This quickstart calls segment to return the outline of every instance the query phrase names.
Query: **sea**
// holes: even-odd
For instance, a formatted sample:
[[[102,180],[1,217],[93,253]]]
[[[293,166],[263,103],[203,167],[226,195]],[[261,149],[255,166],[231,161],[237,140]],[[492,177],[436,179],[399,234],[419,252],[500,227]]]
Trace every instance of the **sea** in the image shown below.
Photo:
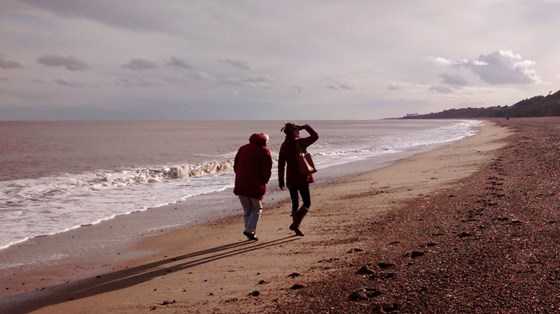
[[[156,212],[164,205],[215,194],[222,198],[235,198],[233,193],[222,193],[234,186],[233,160],[238,148],[247,143],[252,133],[267,133],[270,137],[268,144],[275,162],[270,186],[277,186],[276,164],[279,148],[285,137],[280,130],[286,121],[62,121],[52,122],[0,121],[0,250],[39,237],[54,235],[85,226],[90,226],[124,215],[146,211]],[[319,133],[320,139],[308,149],[312,155],[318,170],[316,177],[318,183],[354,174],[352,164],[361,161],[360,171],[367,171],[422,150],[426,150],[476,134],[480,121],[470,120],[391,120],[309,121],[291,121],[298,124],[308,123]],[[196,206],[190,209],[195,214],[205,208]],[[238,208],[233,208],[231,213],[238,212]]]

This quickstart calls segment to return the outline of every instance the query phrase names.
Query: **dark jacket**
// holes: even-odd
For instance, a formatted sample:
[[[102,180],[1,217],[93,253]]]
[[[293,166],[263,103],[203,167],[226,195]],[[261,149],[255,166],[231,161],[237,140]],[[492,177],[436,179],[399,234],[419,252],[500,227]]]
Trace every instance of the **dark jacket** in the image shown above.
[[[234,163],[235,181],[234,193],[237,195],[245,196],[261,200],[266,192],[266,186],[271,176],[272,160],[270,151],[266,146],[267,139],[265,135],[260,133],[254,133],[249,139],[249,143],[240,147],[235,157]]]
[[[297,187],[302,187],[314,182],[314,178],[313,175],[304,175],[300,173],[296,158],[298,151],[297,144],[303,152],[307,152],[306,148],[318,140],[319,136],[317,132],[309,125],[305,125],[305,129],[310,135],[309,137],[294,139],[286,138],[286,140],[282,143],[279,154],[278,167],[278,175],[279,183],[284,183],[284,176],[286,173],[286,185],[288,188]]]

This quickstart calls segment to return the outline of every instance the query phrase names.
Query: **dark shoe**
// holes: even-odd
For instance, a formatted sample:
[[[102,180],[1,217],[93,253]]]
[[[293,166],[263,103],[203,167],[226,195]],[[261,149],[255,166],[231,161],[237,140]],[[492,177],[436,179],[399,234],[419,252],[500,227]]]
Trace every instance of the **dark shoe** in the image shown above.
[[[257,241],[258,239],[258,237],[254,234],[247,232],[243,232],[243,233],[248,239],[249,240]]]
[[[289,229],[293,231],[294,231],[297,236],[304,236],[304,235],[301,230],[297,227],[293,226],[295,225],[290,225]]]

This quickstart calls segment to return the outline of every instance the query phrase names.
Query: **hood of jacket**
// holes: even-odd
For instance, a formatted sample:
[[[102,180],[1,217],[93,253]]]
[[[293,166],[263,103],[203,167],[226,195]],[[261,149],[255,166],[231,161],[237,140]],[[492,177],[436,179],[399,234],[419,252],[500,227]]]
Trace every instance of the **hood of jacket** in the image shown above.
[[[260,133],[255,133],[250,136],[249,141],[252,145],[253,144],[260,146],[266,146],[268,140],[268,136],[266,134]]]

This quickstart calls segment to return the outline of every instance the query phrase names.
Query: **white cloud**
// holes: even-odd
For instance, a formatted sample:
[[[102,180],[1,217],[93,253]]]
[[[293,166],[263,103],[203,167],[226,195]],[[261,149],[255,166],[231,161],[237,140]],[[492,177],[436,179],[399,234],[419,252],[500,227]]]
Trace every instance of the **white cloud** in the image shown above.
[[[121,67],[130,69],[136,71],[151,69],[153,69],[157,68],[157,64],[147,60],[139,58],[132,58],[128,63],[123,65],[124,66]]]
[[[37,61],[39,63],[47,66],[58,67],[64,67],[70,71],[85,71],[89,66],[83,61],[73,56],[63,57],[65,56],[51,55],[46,55],[38,58]]]
[[[441,57],[431,57],[427,59],[428,61],[433,63],[437,65],[447,66],[450,65],[455,64],[455,62],[451,60]]]
[[[500,50],[487,54],[482,54],[476,59],[465,60],[461,62],[460,66],[467,68],[470,70],[486,83],[494,85],[507,84],[535,84],[542,83],[541,79],[534,69],[531,68],[535,65],[535,61],[525,60],[519,55],[514,53],[510,50]]]
[[[345,83],[337,81],[327,85],[326,87],[333,90],[340,91],[351,91],[354,89],[352,85],[349,83]]]
[[[190,76],[190,77],[196,80],[203,81],[216,81],[216,78],[203,71],[197,71]]]
[[[239,108],[235,115],[250,115],[253,111],[240,112],[251,102],[263,107],[263,116],[280,118],[286,111],[283,107],[304,101],[309,104],[309,115],[319,119],[329,116],[360,117],[373,107],[352,106],[351,103],[376,104],[375,117],[396,116],[399,108],[386,105],[395,99],[411,104],[430,104],[430,108],[460,106],[471,103],[506,104],[541,93],[540,80],[558,82],[559,60],[555,53],[560,47],[551,37],[560,25],[549,0],[515,1],[505,7],[503,0],[460,0],[429,5],[419,0],[408,0],[405,11],[399,2],[358,1],[321,3],[316,1],[252,1],[248,2],[167,0],[163,2],[128,0],[73,1],[69,0],[0,0],[0,49],[8,58],[0,56],[0,75],[10,79],[1,83],[0,96],[4,101],[8,92],[16,94],[20,102],[30,106],[46,106],[41,97],[31,97],[31,93],[51,94],[53,103],[76,101],[76,108],[104,102],[108,112],[119,114],[119,104],[143,101],[150,104],[163,99],[188,106],[192,104],[211,104],[212,110],[202,111],[196,116],[173,112],[176,118],[210,118],[208,112]],[[53,83],[53,77],[65,77],[61,72],[81,69],[69,61],[36,63],[37,58],[45,55],[78,56],[90,64],[89,71],[68,76],[72,81]],[[86,94],[86,89],[61,88],[56,85],[80,81],[84,87],[107,87],[102,92]],[[231,97],[230,88],[239,92],[242,97]],[[31,84],[36,77],[45,80],[44,84]],[[423,111],[410,105],[406,112]],[[332,113],[325,113],[325,105],[334,108]],[[137,116],[152,117],[139,109]],[[16,62],[25,68],[15,71],[16,64],[9,62]],[[0,103],[0,118],[5,105]],[[336,106],[341,103],[349,104],[343,108]],[[84,110],[83,117],[87,118],[89,110]],[[501,46],[511,50],[498,51]]]
[[[16,61],[8,60],[5,56],[0,54],[0,69],[22,69],[23,67],[20,63]]]
[[[439,82],[428,89],[440,93],[450,94],[466,86],[482,86],[486,84],[493,86],[506,85],[537,85],[543,83],[540,77],[533,68],[536,64],[534,61],[525,59],[519,55],[510,50],[498,50],[488,54],[480,54],[478,58],[464,59],[457,61],[444,58],[430,58],[429,61],[440,66],[446,66],[446,72],[438,74]]]

